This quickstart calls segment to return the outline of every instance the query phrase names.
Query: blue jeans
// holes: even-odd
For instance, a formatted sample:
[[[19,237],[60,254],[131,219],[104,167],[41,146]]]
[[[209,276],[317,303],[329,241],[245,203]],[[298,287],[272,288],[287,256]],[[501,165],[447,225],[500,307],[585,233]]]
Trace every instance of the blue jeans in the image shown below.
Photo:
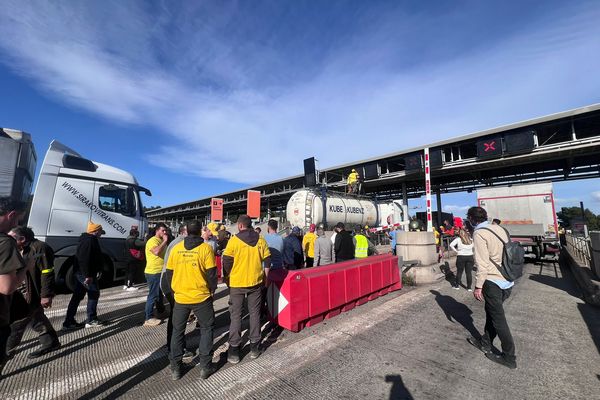
[[[157,312],[162,312],[165,310],[163,302],[163,297],[162,293],[160,289],[160,282],[161,272],[156,274],[145,274],[146,280],[148,284],[149,290],[145,308],[145,320],[148,320],[153,317],[153,309],[156,304]]]
[[[87,322],[97,320],[97,306],[100,293],[97,281],[94,277],[92,282],[86,285],[84,283],[85,277],[78,271],[74,272],[75,285],[75,289],[68,305],[67,311],[64,323],[66,325],[75,323],[75,316],[79,305],[81,301],[87,293],[88,298],[87,307]]]

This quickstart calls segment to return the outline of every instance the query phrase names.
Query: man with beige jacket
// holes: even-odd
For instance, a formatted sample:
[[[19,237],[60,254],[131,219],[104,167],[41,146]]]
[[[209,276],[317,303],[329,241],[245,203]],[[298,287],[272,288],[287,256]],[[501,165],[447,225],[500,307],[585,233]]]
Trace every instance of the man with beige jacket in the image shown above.
[[[516,368],[515,346],[504,312],[503,303],[510,295],[514,283],[506,280],[496,266],[502,264],[504,244],[498,239],[497,235],[505,241],[509,239],[505,230],[500,225],[489,224],[486,210],[480,207],[472,207],[468,210],[467,218],[475,228],[473,239],[474,245],[473,249],[475,264],[477,268],[474,296],[478,301],[485,301],[486,322],[482,339],[471,337],[467,339],[471,344],[483,352],[491,360],[512,369]],[[495,354],[491,351],[493,341],[497,335],[501,341],[502,355]]]

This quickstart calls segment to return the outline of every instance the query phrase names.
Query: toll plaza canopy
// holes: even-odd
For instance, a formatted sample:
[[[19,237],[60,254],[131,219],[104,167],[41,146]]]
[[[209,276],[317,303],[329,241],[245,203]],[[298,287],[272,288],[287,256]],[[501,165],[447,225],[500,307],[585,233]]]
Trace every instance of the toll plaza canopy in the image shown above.
[[[361,177],[363,194],[377,200],[382,200],[415,198],[424,195],[425,189],[423,153],[425,148],[429,148],[430,156],[432,192],[437,194],[469,191],[488,186],[546,181],[562,181],[600,177],[600,103],[589,106],[490,129],[419,147],[341,165],[318,171],[318,185],[325,185],[333,190],[343,190],[348,175],[354,167]],[[294,192],[307,186],[304,174],[291,177],[197,200],[147,211],[150,222],[188,220],[193,218],[206,219],[210,214],[210,197],[223,198],[223,212],[235,215],[245,213],[248,189],[261,192],[261,206],[264,211],[281,212]]]

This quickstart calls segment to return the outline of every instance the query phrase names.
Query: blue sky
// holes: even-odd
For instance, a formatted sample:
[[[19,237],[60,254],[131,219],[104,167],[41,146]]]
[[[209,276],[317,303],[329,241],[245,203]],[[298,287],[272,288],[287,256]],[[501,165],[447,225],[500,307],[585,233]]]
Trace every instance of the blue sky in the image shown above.
[[[85,156],[132,172],[141,184],[152,189],[154,196],[145,200],[147,205],[168,205],[233,190],[253,184],[302,173],[302,159],[316,155],[322,168],[401,150],[500,125],[600,102],[600,5],[596,2],[488,2],[330,1],[148,2],[144,1],[62,2],[4,0],[0,13],[0,125],[32,133],[40,160],[52,138],[79,150]],[[555,184],[558,206],[575,205],[580,201],[600,213],[600,180]],[[461,212],[474,201],[474,195],[458,194],[443,196],[446,209]]]

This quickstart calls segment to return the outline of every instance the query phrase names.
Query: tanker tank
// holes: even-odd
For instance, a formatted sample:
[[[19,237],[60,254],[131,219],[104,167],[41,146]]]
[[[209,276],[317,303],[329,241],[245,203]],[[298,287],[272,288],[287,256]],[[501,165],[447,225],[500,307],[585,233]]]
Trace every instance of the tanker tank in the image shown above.
[[[365,197],[336,192],[326,192],[325,208],[319,190],[302,189],[292,195],[287,204],[286,211],[287,220],[291,225],[306,228],[311,224],[320,224],[327,225],[325,229],[330,228],[341,222],[350,227],[368,226],[373,227],[385,225],[391,225],[403,222],[404,209],[400,200],[383,203],[376,202]]]

